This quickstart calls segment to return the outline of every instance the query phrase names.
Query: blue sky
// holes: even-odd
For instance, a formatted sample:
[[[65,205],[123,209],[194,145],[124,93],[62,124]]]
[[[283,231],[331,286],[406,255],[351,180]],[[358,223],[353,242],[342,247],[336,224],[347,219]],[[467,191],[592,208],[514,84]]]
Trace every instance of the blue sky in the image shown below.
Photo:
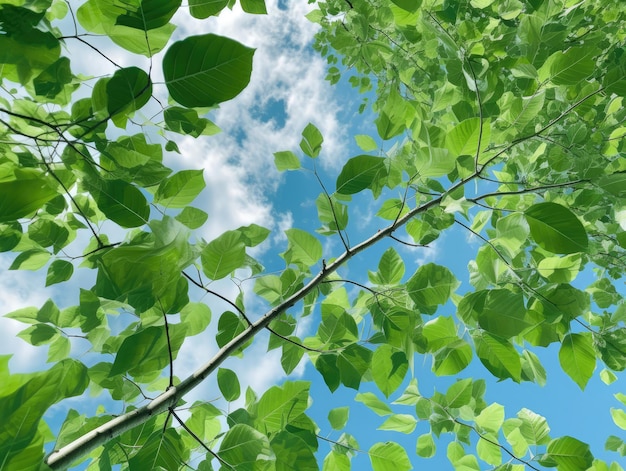
[[[301,130],[312,121],[324,134],[323,152],[315,164],[330,191],[343,162],[360,152],[352,136],[366,133],[378,140],[370,116],[356,113],[361,97],[344,81],[334,89],[324,80],[326,63],[309,48],[316,27],[303,17],[310,7],[303,2],[290,4],[289,10],[279,7],[276,0],[268,1],[268,17],[247,16],[238,11],[223,13],[219,18],[201,22],[177,17],[181,34],[215,33],[229,36],[257,49],[251,85],[235,99],[209,115],[224,131],[217,136],[198,139],[186,138],[178,142],[183,155],[168,155],[168,164],[175,168],[204,168],[207,187],[195,204],[209,213],[209,221],[199,235],[209,240],[227,230],[255,222],[273,230],[270,240],[258,248],[256,254],[269,270],[279,270],[284,266],[277,254],[287,247],[281,231],[292,227],[313,230],[319,226],[314,202],[321,190],[312,172],[278,173],[273,166],[273,151],[298,150]],[[488,381],[486,401],[504,404],[508,419],[524,406],[548,418],[554,436],[571,435],[590,444],[595,455],[610,461],[620,458],[615,454],[603,452],[605,436],[625,434],[612,423],[608,408],[621,406],[612,394],[623,391],[624,377],[607,387],[595,374],[584,393],[560,370],[556,347],[538,353],[548,372],[548,384],[542,388],[534,384]],[[316,370],[304,360],[291,377],[313,381],[311,414],[321,428],[320,434],[336,440],[341,433],[332,430],[325,416],[332,407],[351,406],[350,417],[346,431],[354,435],[365,450],[376,441],[396,440],[405,445],[416,469],[453,469],[445,457],[446,438],[438,443],[437,457],[425,461],[414,455],[416,438],[427,431],[421,423],[411,435],[374,431],[384,420],[353,400],[357,391],[341,389],[331,395]],[[89,288],[89,278],[77,276],[66,286],[32,290],[32,286],[43,287],[44,272],[6,272],[12,256],[3,253],[0,257],[0,284],[3,294],[1,309],[6,312],[28,305],[41,305],[50,296],[63,307],[75,304],[79,286]],[[457,226],[427,248],[415,249],[394,245],[405,261],[408,278],[422,263],[433,262],[449,267],[462,282],[457,293],[468,292],[467,264],[480,245]],[[266,355],[266,336],[250,347],[243,361],[234,359],[225,365],[237,371],[243,386],[250,385],[258,394],[285,379],[277,350]],[[205,334],[193,338],[183,347],[175,364],[176,375],[184,378],[218,350],[212,341],[218,316],[227,306],[200,293],[196,295],[212,308],[214,322]],[[0,354],[12,353],[11,371],[29,371],[45,365],[45,348],[31,348],[14,335],[25,326],[0,317]],[[385,222],[371,218],[380,202],[374,203],[361,196],[350,207],[350,238],[353,245],[382,227]],[[431,358],[417,357],[415,372],[421,392],[428,397],[436,390],[444,392],[457,377],[437,378],[430,372]],[[367,281],[367,270],[375,270],[384,246],[376,247],[351,261],[342,274],[356,281]],[[51,411],[55,423],[70,405],[92,415],[102,398],[75,399]],[[220,395],[212,379],[193,392],[189,400],[215,398]],[[489,374],[476,358],[458,377],[489,378]],[[339,255],[342,247],[338,239],[322,239],[326,258]],[[234,300],[236,287],[227,281],[220,281],[212,287]],[[97,59],[76,48],[77,59],[88,70]],[[130,65],[137,59],[110,48],[118,63]],[[299,324],[302,337],[315,331],[311,316]],[[369,469],[368,457],[356,456],[352,469]],[[84,346],[75,341],[72,352],[87,361]],[[263,304],[251,300],[248,310],[261,316]],[[455,309],[448,303],[437,314],[452,315]],[[321,459],[330,448],[320,441]],[[312,160],[303,160],[304,166],[312,169]],[[397,412],[412,413],[411,409],[397,408]],[[105,71],[110,64],[96,64]],[[391,398],[401,394],[402,386]],[[86,240],[79,238],[74,247]],[[373,390],[368,384],[362,391]],[[252,282],[243,285],[251,289]]]

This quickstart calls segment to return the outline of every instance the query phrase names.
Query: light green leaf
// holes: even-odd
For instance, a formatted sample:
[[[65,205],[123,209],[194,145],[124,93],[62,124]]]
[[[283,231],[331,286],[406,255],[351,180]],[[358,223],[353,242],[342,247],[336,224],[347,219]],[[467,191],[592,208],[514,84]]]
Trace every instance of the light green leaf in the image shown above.
[[[294,421],[308,408],[309,390],[310,383],[305,381],[289,381],[280,386],[274,386],[264,393],[258,403],[256,419],[257,428],[269,432],[275,432],[283,429],[285,426]]]
[[[228,231],[223,234],[206,245],[202,251],[201,255],[202,267],[205,275],[211,279],[216,280],[223,278],[244,265],[245,259],[245,246],[241,239],[240,233],[236,231]]]
[[[528,409],[524,408],[517,413],[518,418],[522,420],[522,425],[520,426],[520,430],[527,443],[531,445],[546,445],[550,440],[549,434],[550,429],[545,418],[540,415],[533,412]]]
[[[550,202],[545,202],[536,204],[527,209],[525,213],[526,218],[530,227],[531,235],[540,247],[550,252],[560,254],[567,254],[586,251],[588,246],[588,241],[587,234],[582,224],[574,214],[568,209],[561,205]]]
[[[377,443],[372,446],[368,452],[373,471],[407,471],[413,469],[405,450],[399,445],[393,442],[387,442],[383,443]]]
[[[375,150],[378,148],[378,144],[376,142],[371,136],[367,135],[355,135],[354,137],[357,144],[363,151],[367,152]]]
[[[483,121],[482,128],[480,118],[470,118],[460,123],[447,133],[446,138],[446,148],[456,157],[463,155],[476,155],[480,141],[480,153],[489,145],[491,130],[490,121]]]
[[[436,445],[432,435],[432,433],[426,433],[419,436],[417,440],[416,448],[416,452],[418,456],[425,458],[430,458],[434,456],[436,452]]]
[[[53,182],[41,172],[30,169],[15,170],[15,180],[0,181],[0,223],[5,222],[11,222],[28,216],[58,195]]]
[[[206,186],[203,174],[203,170],[182,170],[161,182],[154,196],[154,202],[163,206],[171,208],[183,208],[190,204]]]
[[[208,218],[208,214],[201,210],[193,207],[187,206],[178,214],[175,218],[190,229],[196,229],[200,227],[205,223]]]
[[[585,333],[574,333],[568,335],[563,339],[561,347],[559,351],[559,360],[562,368],[578,385],[583,391],[596,366],[596,355],[593,347],[591,334]]]
[[[497,435],[486,434],[484,439],[479,439],[476,445],[476,451],[479,458],[489,464],[495,466],[502,464],[502,449],[496,444],[498,441]],[[492,441],[488,441],[489,438]]]
[[[288,264],[292,263],[305,268],[315,265],[322,258],[322,246],[319,240],[309,233],[300,229],[292,228],[285,231],[288,241],[288,249],[282,255],[285,260]]]
[[[617,426],[624,430],[626,430],[626,413],[623,409],[611,408],[610,411],[613,421]]]
[[[189,107],[202,107],[211,106],[231,99],[238,95],[249,83],[252,66],[253,49],[246,47],[231,39],[211,34],[197,36],[191,36],[170,46],[163,59],[163,68],[166,85],[172,98],[182,105]]]
[[[300,143],[300,147],[305,154],[310,157],[314,158],[318,157],[321,150],[322,145],[323,141],[323,137],[317,127],[312,124],[313,123],[308,123],[302,133],[303,138]]]
[[[405,267],[403,260],[394,248],[390,246],[383,254],[379,262],[377,273],[369,272],[369,277],[372,282],[383,285],[399,283],[404,275]]]
[[[408,294],[422,312],[429,314],[434,313],[437,306],[445,304],[456,289],[460,283],[448,268],[433,263],[429,263],[421,266],[412,277],[408,280],[407,285]]]
[[[371,365],[373,378],[375,383],[383,394],[388,397],[398,388],[403,381],[408,369],[408,361],[404,352],[398,350],[390,345],[385,344],[378,347],[374,352]]]
[[[181,321],[187,327],[187,336],[194,336],[204,331],[209,324],[211,319],[211,310],[207,305],[202,303],[190,302],[180,311]]]
[[[347,423],[349,416],[349,407],[347,406],[335,408],[330,410],[328,414],[328,420],[332,428],[336,430],[340,430],[344,428]]]
[[[355,400],[362,403],[375,413],[380,416],[385,416],[391,414],[392,412],[391,408],[384,402],[379,399],[375,394],[370,392],[364,393],[359,393],[355,396]]]
[[[43,267],[50,259],[51,255],[48,251],[41,249],[31,249],[22,252],[17,256],[9,268],[9,270],[37,270]]]
[[[246,424],[236,424],[225,434],[220,444],[220,448],[218,454],[222,460],[236,467],[237,471],[253,471],[258,468],[263,461],[272,461],[272,453],[268,439],[265,435]]]
[[[394,414],[389,416],[378,429],[383,430],[395,431],[407,434],[413,433],[417,424],[417,420],[414,416],[406,414]]]
[[[96,182],[90,190],[100,210],[111,220],[121,226],[127,228],[138,227],[144,225],[148,221],[150,210],[146,199],[142,192],[135,186],[122,179],[117,179],[113,180],[100,180]]]
[[[498,433],[504,421],[504,407],[496,402],[488,406],[480,412],[480,413],[475,419],[476,424],[483,429],[489,432]]]
[[[460,380],[450,386],[446,394],[447,406],[451,408],[458,408],[468,404],[472,397],[472,381],[471,377],[466,379]]]
[[[283,151],[279,152],[274,152],[274,162],[276,167],[278,171],[293,170],[298,170],[301,166],[300,161],[294,153],[290,151]]]
[[[436,353],[435,352],[433,370],[437,376],[450,375],[455,375],[467,367],[471,361],[472,355],[472,349],[468,343],[464,340],[460,339],[447,345]]]

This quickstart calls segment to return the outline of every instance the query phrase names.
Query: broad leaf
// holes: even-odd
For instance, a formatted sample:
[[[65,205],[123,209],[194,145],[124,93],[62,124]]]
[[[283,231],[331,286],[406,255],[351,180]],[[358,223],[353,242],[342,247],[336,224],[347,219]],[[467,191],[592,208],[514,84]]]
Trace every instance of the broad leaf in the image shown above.
[[[248,84],[252,68],[252,57],[255,51],[231,39],[211,34],[199,36],[192,36],[171,45],[163,59],[163,68],[166,85],[172,98],[182,105],[189,107],[201,107],[212,106],[231,99],[238,95]]]
[[[528,222],[533,239],[544,249],[553,253],[565,254],[587,251],[588,241],[587,234],[582,224],[574,214],[568,209],[561,205],[550,202],[545,202],[533,205],[525,211],[525,216]]]

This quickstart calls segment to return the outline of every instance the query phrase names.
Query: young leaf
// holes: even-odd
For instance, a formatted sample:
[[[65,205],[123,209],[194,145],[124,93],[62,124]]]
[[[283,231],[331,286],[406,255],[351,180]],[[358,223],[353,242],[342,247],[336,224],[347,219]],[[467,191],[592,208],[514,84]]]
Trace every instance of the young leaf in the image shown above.
[[[302,133],[303,138],[300,143],[300,147],[303,152],[308,156],[315,159],[319,155],[323,141],[323,137],[317,127],[310,123],[305,127]]]
[[[329,423],[330,423],[332,428],[336,430],[340,430],[344,428],[347,423],[349,416],[349,407],[347,406],[332,409],[329,411],[328,416]]]
[[[190,204],[206,186],[203,174],[203,170],[183,170],[162,181],[157,190],[154,197],[154,202],[163,206],[171,208],[183,208]]]

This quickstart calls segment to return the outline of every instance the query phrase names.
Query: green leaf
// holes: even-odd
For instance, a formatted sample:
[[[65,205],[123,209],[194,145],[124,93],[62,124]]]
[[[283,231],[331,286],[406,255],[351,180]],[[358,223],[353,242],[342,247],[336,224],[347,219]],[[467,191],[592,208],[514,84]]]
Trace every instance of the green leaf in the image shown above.
[[[595,63],[594,56],[598,51],[594,50],[592,46],[588,47],[573,47],[569,48],[564,52],[558,51],[544,63],[549,67],[549,77],[552,82],[557,85],[574,85],[580,82],[592,74],[595,69]],[[539,78],[542,79],[541,73]]]
[[[342,384],[347,387],[358,390],[363,377],[369,369],[372,355],[372,351],[358,344],[351,344],[339,353],[337,360],[337,366],[339,370]]]
[[[166,85],[172,98],[182,105],[189,107],[203,107],[212,106],[231,99],[238,95],[249,83],[252,66],[253,49],[246,47],[231,39],[211,34],[192,36],[171,45],[163,59],[163,68]]]
[[[593,461],[593,456],[588,445],[570,436],[563,436],[550,442],[547,447],[547,453],[541,456],[540,463],[544,461],[552,462],[556,463],[559,471],[580,471],[587,470]]]
[[[263,434],[248,425],[242,424],[236,424],[225,434],[222,440],[218,454],[221,459],[232,467],[236,467],[237,471],[254,471],[263,461],[271,461],[272,454],[268,438]]]
[[[0,223],[5,222],[11,222],[30,215],[58,195],[53,182],[41,172],[30,169],[15,170],[15,179],[7,181],[0,181]]]
[[[206,276],[213,280],[217,280],[225,277],[237,269],[242,267],[245,262],[245,246],[241,239],[240,233],[236,231],[228,231],[223,234],[206,245],[202,251],[201,255],[202,267]]]
[[[379,262],[377,273],[369,272],[369,277],[372,282],[383,285],[399,283],[404,275],[405,267],[403,260],[394,248],[390,246],[383,254]]]
[[[426,433],[419,436],[417,440],[416,447],[416,452],[418,456],[425,458],[430,458],[434,456],[436,452],[436,445],[432,435],[432,433]]]
[[[183,208],[190,204],[206,186],[203,174],[203,170],[183,170],[162,181],[157,190],[154,197],[154,202],[163,206],[171,208]]]
[[[618,427],[624,430],[626,430],[626,413],[623,409],[611,408],[610,411],[613,421]]]
[[[367,188],[371,188],[372,183],[388,173],[385,165],[386,159],[368,155],[359,155],[348,160],[339,175],[336,182],[336,191],[341,194],[348,195],[355,194]]]
[[[289,381],[280,386],[274,386],[264,393],[258,403],[257,409],[256,422],[258,428],[264,430],[268,433],[282,430],[285,426],[294,421],[308,408],[309,390],[310,383],[305,381]]]
[[[124,180],[118,179],[114,180],[101,180],[90,190],[100,210],[110,219],[114,222],[123,227],[129,228],[141,226],[148,221],[150,210],[145,197],[141,191],[135,186],[130,184]]]
[[[378,429],[379,430],[397,431],[398,432],[408,434],[412,433],[415,429],[417,424],[417,419],[413,415],[403,414],[394,414],[389,416]]]
[[[314,265],[322,258],[322,246],[319,240],[309,233],[300,229],[292,228],[285,231],[288,241],[288,249],[281,255],[288,264],[294,264],[306,268]]]
[[[176,469],[181,458],[189,453],[185,449],[185,444],[177,432],[173,428],[168,428],[164,432],[160,430],[152,433],[148,438],[141,448],[138,453],[131,457],[128,463],[130,469],[151,469],[155,470]]]
[[[375,383],[383,394],[388,398],[402,383],[408,370],[409,365],[405,353],[389,345],[384,344],[378,347],[374,352],[371,363],[372,375]]]
[[[586,333],[576,334],[578,333],[568,334],[563,340],[559,353],[559,361],[563,369],[578,385],[583,391],[596,366],[596,355],[593,347],[591,334]]]
[[[220,132],[219,127],[209,120],[205,118],[200,118],[197,111],[193,109],[187,109],[180,107],[173,106],[166,109],[163,115],[167,129],[177,133],[190,135],[197,138],[201,135],[213,135]]]
[[[587,234],[582,224],[574,214],[564,206],[550,202],[545,202],[536,204],[527,209],[525,213],[526,219],[530,227],[531,235],[540,247],[550,252],[560,254],[566,254],[586,251],[588,246],[588,241]]]
[[[466,379],[460,380],[449,387],[446,396],[447,406],[451,408],[458,408],[469,404],[472,397],[472,381],[471,377]]]
[[[483,309],[478,315],[478,320],[480,327],[494,336],[506,339],[513,337],[523,332],[534,325],[527,316],[527,314],[522,293],[514,293],[505,289],[495,289],[488,292]]]
[[[238,378],[235,372],[229,369],[219,368],[217,374],[217,378],[218,386],[225,400],[230,402],[235,400],[239,398],[240,394],[240,386]]]
[[[193,207],[187,206],[178,214],[175,218],[190,229],[196,229],[200,227],[205,223],[208,218],[207,213],[199,209]]]
[[[370,392],[364,393],[358,393],[355,397],[355,401],[360,402],[367,406],[371,410],[380,416],[384,416],[392,414],[392,410],[387,404],[387,403],[380,400],[375,394]]]
[[[293,170],[298,170],[301,166],[300,161],[294,153],[290,151],[283,151],[279,152],[274,152],[274,159],[275,165],[278,171]]]
[[[419,8],[421,4],[421,0],[392,0],[392,2],[401,8],[407,11],[411,12],[415,12]]]
[[[47,274],[45,286],[49,286],[61,282],[66,281],[70,279],[73,273],[74,268],[72,263],[65,260],[55,260],[49,265]]]
[[[136,333],[125,338],[119,348],[110,372],[111,376],[122,374],[130,370],[141,371],[142,374],[162,369],[170,362],[167,353],[167,340],[165,336],[163,327],[150,326]]]
[[[372,446],[368,452],[373,471],[407,471],[413,468],[407,455],[405,450],[399,445],[393,442],[386,442],[384,443],[377,443]]]
[[[15,270],[19,269],[24,270],[37,270],[43,267],[50,259],[51,255],[48,251],[40,249],[31,249],[22,252],[17,256],[9,268],[9,270]]]
[[[478,426],[484,430],[489,432],[498,433],[504,421],[504,407],[497,403],[493,403],[482,410],[478,416],[476,416],[475,421]]]
[[[460,339],[447,345],[443,348],[435,353],[434,358],[433,370],[437,376],[454,375],[458,373],[467,367],[471,361],[472,355],[472,347],[464,340]]]
[[[152,96],[152,82],[146,72],[137,67],[127,67],[129,68],[118,69],[110,79],[106,82],[107,110],[115,124],[119,127],[125,128],[128,117],[135,111],[143,107]]]
[[[368,135],[355,135],[354,137],[357,144],[363,151],[367,152],[372,151],[378,149],[378,145],[372,137]]]
[[[252,14],[267,14],[267,12],[265,4],[265,0],[240,0],[241,6],[244,12]]]
[[[436,318],[429,321],[422,326],[422,334],[427,342],[427,348],[429,352],[434,352],[439,350],[449,344],[458,340],[457,327],[452,317],[438,316]]]
[[[187,327],[187,336],[193,336],[203,332],[209,324],[211,319],[211,310],[207,305],[202,303],[190,302],[180,311],[181,322]]]
[[[271,441],[271,447],[275,457],[275,466],[277,471],[286,471],[294,469],[294,464],[299,470],[306,471],[318,471],[319,467],[315,456],[311,448],[304,439],[296,434],[285,431],[280,431]]]
[[[347,423],[349,416],[349,407],[347,406],[335,408],[330,410],[328,414],[328,420],[332,428],[336,430],[340,430],[344,428]]]
[[[511,378],[518,383],[521,379],[521,361],[518,353],[510,341],[492,335],[486,332],[476,333],[473,336],[477,355],[485,367],[495,376],[500,379]]]
[[[480,149],[481,153],[489,144],[490,140],[490,121],[484,121],[481,129],[481,118],[470,118],[460,123],[447,133],[446,138],[446,148],[456,157],[462,155],[476,155],[480,141]]]
[[[189,7],[191,15],[195,18],[200,19],[205,19],[211,16],[217,15],[219,13],[229,4],[228,0],[189,0]]]
[[[323,141],[323,137],[317,127],[310,123],[308,123],[302,133],[303,138],[300,143],[300,147],[303,152],[308,156],[315,159],[319,155]]]
[[[550,429],[545,418],[523,407],[517,414],[518,418],[522,420],[522,425],[520,426],[520,430],[527,443],[531,445],[546,445],[550,440],[549,434]]]
[[[437,306],[445,304],[456,289],[460,283],[448,268],[433,263],[429,263],[421,266],[412,277],[408,280],[407,285],[408,294],[422,312],[429,314],[434,313]]]

